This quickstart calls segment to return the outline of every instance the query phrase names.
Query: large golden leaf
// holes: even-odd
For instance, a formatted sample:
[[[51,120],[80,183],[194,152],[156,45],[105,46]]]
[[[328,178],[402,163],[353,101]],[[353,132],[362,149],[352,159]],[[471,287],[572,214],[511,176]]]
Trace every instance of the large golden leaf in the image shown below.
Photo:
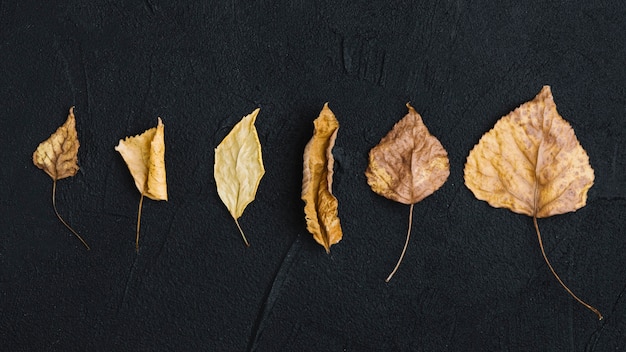
[[[581,300],[561,281],[548,260],[544,250],[536,219],[574,211],[585,205],[589,188],[593,185],[594,172],[590,165],[587,154],[578,141],[572,127],[558,114],[549,85],[545,86],[533,100],[522,105],[499,120],[491,130],[484,135],[470,153],[465,166],[465,183],[478,199],[487,201],[493,207],[503,208],[532,217],[543,256],[550,269],[561,285],[578,301],[602,318],[597,310]]]
[[[77,162],[77,155],[80,144],[78,138],[75,123],[74,107],[71,107],[66,122],[61,126],[46,140],[41,142],[33,154],[33,163],[39,168],[43,170],[53,179],[52,202],[55,213],[58,218],[82,243],[89,250],[90,248],[80,235],[68,224],[64,220],[57,211],[55,198],[56,192],[56,182],[61,179],[76,175],[79,168]]]
[[[304,211],[308,230],[313,236],[315,240],[325,248],[326,252],[330,253],[330,246],[339,242],[342,238],[342,231],[338,214],[338,202],[332,192],[334,158],[332,152],[339,126],[337,119],[326,103],[319,116],[314,122],[314,132],[313,136],[306,146],[304,152],[302,192],[301,196],[305,203]]]
[[[240,122],[236,124],[230,132],[215,149],[214,175],[219,196],[231,214],[241,234],[246,246],[250,246],[237,220],[241,217],[247,205],[254,200],[261,179],[265,172],[259,138],[254,123],[260,110],[258,107],[250,114],[242,118]]]
[[[119,142],[115,149],[120,153],[128,167],[137,188],[141,195],[139,205],[136,234],[136,251],[139,251],[139,233],[142,207],[144,196],[154,200],[168,200],[166,179],[165,158],[164,125],[159,117],[158,123],[156,127],[150,129],[139,135],[127,137]]]
[[[412,223],[413,205],[437,190],[445,183],[449,175],[449,162],[446,151],[437,138],[432,135],[424,124],[420,115],[407,103],[408,113],[404,118],[394,125],[393,129],[369,152],[369,165],[366,171],[367,181],[373,191],[389,199],[405,204],[410,204],[409,223],[405,244],[397,264],[386,280],[388,283],[397,270],[402,260],[409,242]]]

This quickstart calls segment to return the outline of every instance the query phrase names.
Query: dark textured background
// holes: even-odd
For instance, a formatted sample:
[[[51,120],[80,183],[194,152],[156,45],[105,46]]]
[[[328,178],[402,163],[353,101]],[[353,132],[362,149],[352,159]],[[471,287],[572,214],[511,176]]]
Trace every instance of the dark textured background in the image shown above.
[[[129,1],[5,1],[0,1],[0,229],[0,351],[247,351],[626,351],[626,235],[626,5],[596,7],[589,2],[435,1],[429,3],[373,1],[292,1],[280,5],[272,1],[217,1],[206,5],[153,0]],[[575,292],[605,313],[603,322],[573,300],[557,283],[542,260],[531,219],[479,202],[463,184],[462,171],[467,152],[500,117],[537,94],[544,84],[551,84],[559,112],[571,123],[595,170],[596,182],[589,192],[588,205],[577,212],[540,220],[545,246],[556,270]],[[404,263],[390,284],[383,283],[402,249],[409,208],[372,193],[364,178],[368,152],[404,114],[409,100],[450,154],[451,177],[438,192],[416,205],[413,234]],[[300,197],[302,151],[312,132],[312,123],[327,100],[341,123],[336,146],[335,187],[345,237],[328,256],[306,231]],[[257,121],[266,169],[256,200],[249,205],[240,221],[252,245],[246,249],[228,212],[218,198],[212,173],[215,147],[239,119],[261,106]],[[113,149],[119,139],[154,126],[158,115],[164,119],[169,202],[144,202],[140,254],[134,252],[134,232],[139,195],[121,157]],[[80,171],[75,177],[58,182],[58,209],[94,248],[88,252],[56,219],[50,203],[52,180],[30,162],[33,150],[63,122],[71,105],[76,105]]]

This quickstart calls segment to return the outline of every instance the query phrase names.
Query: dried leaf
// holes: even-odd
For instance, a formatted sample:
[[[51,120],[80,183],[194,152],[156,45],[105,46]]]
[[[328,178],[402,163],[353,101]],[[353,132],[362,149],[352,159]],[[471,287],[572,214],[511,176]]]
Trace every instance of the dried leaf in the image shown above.
[[[240,122],[236,124],[230,132],[215,149],[214,175],[219,196],[231,214],[247,247],[249,244],[238,222],[238,218],[241,217],[247,205],[254,200],[261,179],[265,172],[263,164],[260,141],[254,124],[260,109],[258,108],[250,114],[242,118]]]
[[[315,240],[325,248],[326,252],[330,253],[330,246],[339,242],[342,238],[342,231],[338,214],[338,202],[332,192],[334,158],[332,152],[339,126],[337,119],[326,103],[319,116],[314,122],[314,132],[313,136],[306,146],[304,152],[302,195],[305,205],[304,209],[308,231],[312,234]]]
[[[45,171],[53,180],[52,202],[55,213],[59,219],[83,244],[89,251],[90,247],[88,245],[76,231],[64,221],[57,211],[55,198],[56,192],[56,182],[61,179],[76,175],[79,168],[77,162],[77,155],[80,144],[78,140],[75,124],[74,107],[71,107],[66,122],[61,126],[46,140],[41,142],[33,154],[33,163],[39,168]]]
[[[66,122],[61,126],[46,140],[40,143],[33,155],[33,161],[36,166],[46,172],[54,181],[75,175],[79,168],[77,162],[77,155],[80,144],[79,142],[75,125],[75,117],[73,112],[74,108],[71,107]]]
[[[127,137],[119,142],[115,149],[120,153],[128,167],[135,182],[135,184],[141,195],[139,205],[136,236],[136,251],[139,251],[139,233],[142,207],[144,196],[154,200],[168,200],[167,191],[165,162],[164,158],[165,154],[164,127],[162,120],[158,117],[158,123],[156,127],[150,129],[139,135],[132,137]]]
[[[536,219],[574,211],[586,205],[587,192],[593,184],[594,172],[590,165],[587,154],[578,141],[572,127],[558,114],[549,85],[545,86],[533,100],[522,105],[498,121],[492,129],[484,135],[470,153],[465,166],[465,183],[478,199],[487,201],[492,207],[503,208],[532,217],[544,259],[552,272],[562,286],[579,302],[602,318],[600,312],[577,297],[560,279],[549,262],[544,250]]]
[[[397,270],[405,253],[409,240],[411,230],[413,205],[433,193],[445,183],[449,175],[449,162],[446,151],[437,138],[430,134],[423,122],[421,116],[407,102],[408,114],[396,124],[388,134],[369,152],[369,166],[365,173],[369,184],[373,191],[387,198],[404,204],[411,205],[408,230],[404,248],[396,266],[386,280],[388,283]]]

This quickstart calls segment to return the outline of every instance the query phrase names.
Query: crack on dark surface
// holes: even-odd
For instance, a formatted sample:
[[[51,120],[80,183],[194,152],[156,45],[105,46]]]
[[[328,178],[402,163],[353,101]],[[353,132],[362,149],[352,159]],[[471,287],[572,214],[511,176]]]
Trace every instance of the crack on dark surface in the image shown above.
[[[299,233],[293,241],[290,247],[284,257],[275,275],[270,289],[263,301],[264,302],[257,319],[254,325],[251,333],[247,351],[252,352],[257,350],[259,341],[271,315],[274,306],[280,295],[281,288],[288,278],[292,267],[295,261],[299,256],[300,250],[302,246],[301,236]]]

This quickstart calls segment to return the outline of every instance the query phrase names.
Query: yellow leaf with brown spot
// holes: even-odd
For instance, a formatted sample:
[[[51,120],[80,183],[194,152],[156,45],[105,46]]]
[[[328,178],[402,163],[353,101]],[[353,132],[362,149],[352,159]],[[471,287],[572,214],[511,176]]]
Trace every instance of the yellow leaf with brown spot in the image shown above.
[[[302,192],[302,198],[306,204],[304,209],[308,231],[312,234],[316,242],[322,245],[328,254],[332,245],[338,243],[342,238],[342,231],[338,214],[338,201],[332,192],[334,158],[332,152],[339,126],[337,119],[326,103],[319,116],[314,122],[314,133],[312,138],[305,147],[304,154]]]
[[[261,144],[254,124],[260,110],[258,107],[250,114],[242,118],[216,148],[215,153],[214,175],[219,196],[231,214],[247,247],[249,243],[238,221],[248,204],[254,200],[261,180],[265,172],[262,157]]]
[[[127,165],[134,180],[135,184],[141,195],[139,205],[136,236],[136,251],[139,251],[139,233],[142,207],[144,196],[154,200],[168,200],[166,179],[165,156],[164,125],[159,117],[157,126],[146,131],[142,134],[120,140],[115,150],[119,152]]]
[[[71,107],[65,123],[61,126],[46,140],[41,142],[33,154],[33,163],[39,168],[43,170],[53,179],[52,202],[55,213],[58,218],[82,243],[89,250],[90,248],[80,235],[61,217],[56,208],[56,182],[61,179],[73,176],[77,173],[79,167],[77,163],[77,154],[80,145],[75,125],[74,107]]]
[[[399,267],[408,246],[412,223],[413,206],[440,188],[446,181],[449,175],[449,162],[446,151],[437,138],[430,134],[421,117],[407,102],[408,113],[404,118],[394,125],[393,129],[369,152],[369,165],[366,171],[367,181],[373,191],[389,199],[405,204],[410,205],[408,230],[404,247],[396,266],[386,280],[388,283]]]
[[[527,215],[532,217],[544,259],[552,272],[562,286],[580,303],[598,315],[602,319],[600,312],[580,299],[562,282],[547,259],[536,219],[574,211],[586,205],[587,193],[594,181],[594,172],[589,163],[588,155],[579,142],[570,124],[563,119],[558,112],[549,86],[545,86],[536,97],[500,119],[491,130],[484,135],[469,154],[465,167],[465,184],[478,199],[487,201],[493,207],[506,208],[516,213]]]

